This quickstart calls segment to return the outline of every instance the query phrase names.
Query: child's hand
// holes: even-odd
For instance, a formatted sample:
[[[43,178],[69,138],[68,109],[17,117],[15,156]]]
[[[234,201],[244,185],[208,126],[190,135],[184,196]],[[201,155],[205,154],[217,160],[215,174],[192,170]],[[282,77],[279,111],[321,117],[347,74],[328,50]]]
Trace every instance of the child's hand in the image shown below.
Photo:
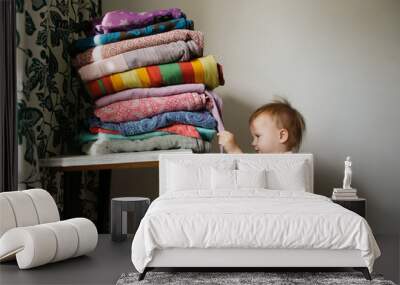
[[[231,132],[227,131],[223,131],[217,134],[218,138],[218,143],[223,146],[226,152],[229,153],[242,153],[241,149],[240,149],[235,140],[234,136]]]

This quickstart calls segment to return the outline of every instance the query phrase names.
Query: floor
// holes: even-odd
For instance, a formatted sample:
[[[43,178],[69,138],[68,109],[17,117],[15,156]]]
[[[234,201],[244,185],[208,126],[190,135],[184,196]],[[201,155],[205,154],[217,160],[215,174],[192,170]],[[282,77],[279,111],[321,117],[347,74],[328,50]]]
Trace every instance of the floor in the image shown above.
[[[400,284],[400,236],[390,235],[375,235],[378,244],[381,251],[381,256],[376,261],[374,267],[374,271],[375,271],[384,275],[386,279],[391,280],[397,284]]]
[[[17,284],[115,284],[121,274],[125,272],[130,272],[135,271],[130,260],[130,252],[131,240],[119,243],[112,242],[109,235],[100,235],[98,248],[92,253],[88,255],[28,270],[19,270],[15,262],[4,263],[0,265],[0,285]],[[399,262],[400,248],[399,250],[400,240],[398,236],[381,236],[377,235],[376,238],[382,252],[382,256],[375,263],[375,272],[384,274],[385,278],[393,281],[399,283],[400,266]]]
[[[109,235],[99,235],[99,242],[96,250],[87,256],[83,256],[72,259],[27,270],[19,270],[15,262],[0,264],[0,285],[19,284],[115,284],[121,274],[125,272],[130,272],[135,271],[130,259],[130,254],[131,240],[118,243],[112,242]]]

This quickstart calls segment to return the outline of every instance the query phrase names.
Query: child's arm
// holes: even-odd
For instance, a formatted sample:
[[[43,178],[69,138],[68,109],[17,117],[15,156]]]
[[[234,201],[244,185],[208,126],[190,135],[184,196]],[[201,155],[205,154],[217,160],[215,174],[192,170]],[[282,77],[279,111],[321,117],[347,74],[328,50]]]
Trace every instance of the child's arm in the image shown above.
[[[223,131],[219,133],[218,134],[218,143],[223,146],[226,152],[229,153],[243,153],[239,146],[238,146],[236,142],[233,134],[227,131]]]

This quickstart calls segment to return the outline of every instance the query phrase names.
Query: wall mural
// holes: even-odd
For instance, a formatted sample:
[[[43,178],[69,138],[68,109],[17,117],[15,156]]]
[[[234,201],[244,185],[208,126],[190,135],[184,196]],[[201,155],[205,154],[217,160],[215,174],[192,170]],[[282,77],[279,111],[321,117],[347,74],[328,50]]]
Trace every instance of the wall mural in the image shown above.
[[[52,1],[38,0],[32,1],[16,0],[17,16],[17,83],[18,105],[18,145],[19,159],[18,163],[19,189],[26,189],[40,187],[46,189],[52,194],[62,212],[63,175],[59,172],[45,170],[39,171],[38,159],[59,155],[73,154],[80,151],[75,139],[84,118],[91,112],[90,99],[70,63],[69,46],[73,40],[90,34],[90,22],[101,14],[101,5],[100,0],[56,0]],[[82,175],[80,197],[82,201],[82,215],[96,221],[96,208],[98,185],[98,172],[86,172]]]

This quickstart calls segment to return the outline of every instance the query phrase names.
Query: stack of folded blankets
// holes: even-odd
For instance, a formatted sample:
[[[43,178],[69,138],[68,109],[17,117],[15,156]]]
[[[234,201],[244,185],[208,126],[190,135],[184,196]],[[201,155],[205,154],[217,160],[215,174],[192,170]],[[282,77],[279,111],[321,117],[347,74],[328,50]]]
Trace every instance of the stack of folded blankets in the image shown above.
[[[79,136],[83,145],[82,150],[88,154],[98,154],[180,148],[191,149],[195,152],[210,152],[211,142],[217,131],[224,130],[221,117],[222,101],[212,90],[218,86],[224,84],[222,69],[211,54],[203,57],[204,37],[201,32],[193,30],[193,21],[189,20],[180,9],[174,8],[138,13],[123,11],[114,11],[107,13],[95,27],[96,35],[88,38],[77,40],[73,47],[75,55],[73,61],[88,92],[94,101],[94,116],[88,119],[88,129]]]

